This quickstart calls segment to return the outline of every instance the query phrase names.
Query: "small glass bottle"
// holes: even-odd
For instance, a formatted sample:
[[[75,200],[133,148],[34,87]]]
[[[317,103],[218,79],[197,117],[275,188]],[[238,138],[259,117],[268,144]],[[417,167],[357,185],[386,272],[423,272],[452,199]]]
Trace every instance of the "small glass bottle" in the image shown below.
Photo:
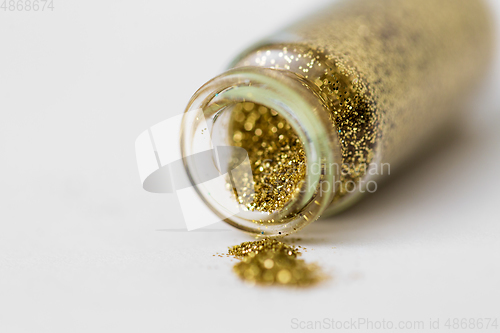
[[[286,235],[297,231],[323,214],[329,214],[343,209],[358,199],[362,193],[375,191],[377,177],[391,172],[446,123],[457,116],[457,107],[474,88],[485,71],[493,49],[491,24],[486,6],[480,0],[344,0],[299,22],[247,49],[232,62],[229,70],[206,83],[194,94],[187,107],[182,123],[181,148],[187,173],[198,194],[214,212],[231,225],[253,234],[268,236]],[[212,167],[228,175],[225,184],[206,186],[206,169]],[[213,150],[212,159],[202,161],[193,157],[197,152]],[[239,206],[237,213],[227,205],[228,199]],[[237,148],[243,148],[246,153],[239,159]],[[224,154],[222,147],[235,147]],[[246,158],[246,168],[238,169]]]

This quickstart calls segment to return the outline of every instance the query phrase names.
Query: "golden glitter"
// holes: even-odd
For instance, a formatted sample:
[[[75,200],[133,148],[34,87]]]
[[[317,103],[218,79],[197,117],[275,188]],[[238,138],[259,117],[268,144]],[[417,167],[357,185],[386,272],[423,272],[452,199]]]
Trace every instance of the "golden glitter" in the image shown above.
[[[292,276],[289,270],[285,269],[283,269],[279,271],[276,277],[277,281],[282,284],[287,284],[291,281],[292,277]]]
[[[236,142],[240,142],[242,138],[243,134],[239,131],[235,131],[233,136],[233,140]]]
[[[243,108],[247,111],[251,111],[254,107],[254,103],[248,102],[243,104]]]
[[[297,135],[289,125],[285,126],[286,120],[273,110],[254,103],[244,103],[243,107],[238,107],[238,112],[233,112],[233,118],[230,128],[233,132],[232,145],[243,147],[247,150],[252,167],[253,179],[237,176],[234,185],[239,189],[233,188],[239,203],[244,205],[247,209],[265,212],[271,212],[280,209],[293,198],[305,177],[306,167],[306,160],[304,148]],[[253,185],[254,192],[251,196],[251,185]],[[254,128],[255,132],[249,132]]]
[[[265,42],[242,55],[234,67],[246,66],[260,53],[266,53],[266,63],[259,62],[258,66],[291,71],[307,79],[310,85],[316,87],[330,113],[330,118],[341,146],[341,164],[340,185],[332,204],[352,194],[362,180],[366,180],[372,163],[378,161],[394,167],[414,152],[429,137],[453,117],[461,98],[484,74],[492,49],[491,27],[485,7],[481,1],[469,0],[388,0],[384,2],[373,0],[350,0],[331,7],[289,28],[286,35],[295,35],[293,42],[280,37],[281,43]],[[268,115],[260,105],[257,112],[263,116],[256,126],[263,131],[259,141],[245,135],[240,145],[248,150],[251,162],[271,160],[271,166],[257,171],[253,179],[255,186],[255,202],[241,200],[249,210],[269,211],[282,209],[305,175],[305,157],[302,145],[293,131],[280,131],[291,127],[274,109]],[[246,103],[243,107],[246,112],[244,130],[250,131],[256,123],[249,112],[253,111]],[[294,175],[282,183],[283,175]],[[239,115],[234,117],[235,124],[240,120]],[[234,125],[234,129],[242,131],[241,126]],[[284,151],[289,157],[282,157]]]
[[[246,242],[229,248],[228,254],[241,260],[241,262],[236,263],[233,268],[234,272],[242,279],[250,284],[269,285],[281,285],[297,287],[304,287],[311,286],[325,279],[327,277],[316,264],[308,264],[303,260],[297,258],[300,253],[296,247],[284,243],[273,238],[266,238],[261,240],[250,242]]]
[[[491,20],[486,6],[478,0],[338,0],[332,5],[247,49],[231,63],[232,69],[209,81],[191,98],[184,116],[181,146],[183,157],[190,157],[197,149],[232,145],[243,149],[214,150],[210,160],[183,158],[184,165],[197,192],[214,212],[239,229],[267,236],[293,233],[319,217],[348,207],[373,184],[372,190],[376,191],[378,182],[397,169],[427,143],[431,145],[443,137],[439,131],[462,115],[458,111],[469,102],[467,96],[478,92],[479,81],[487,71],[494,48]],[[262,280],[287,281],[287,267],[279,267],[276,258],[257,258],[257,254],[247,260],[257,260],[241,276],[259,276],[266,259],[273,259],[275,275],[263,274]],[[221,172],[226,170],[217,158],[225,157],[223,151],[234,152],[224,176],[229,184],[219,192],[215,182],[207,182],[214,168]],[[234,195],[241,208],[235,215],[228,216],[235,203],[226,200]],[[246,160],[234,169],[244,148],[248,154],[249,168]],[[278,279],[278,268],[284,270]],[[208,118],[199,117],[199,111]]]
[[[244,125],[244,129],[247,131],[251,131],[254,125],[252,122],[248,121],[249,122],[245,122]]]
[[[236,257],[241,258],[245,257],[252,253],[256,254],[256,252],[261,251],[269,251],[271,250],[279,252],[285,252],[292,256],[296,257],[299,252],[292,246],[278,240],[274,238],[266,238],[256,241],[248,242],[244,242],[238,245],[229,248],[228,254]]]
[[[263,264],[266,269],[270,269],[273,268],[274,264],[274,263],[273,259],[269,258],[270,259],[266,259]]]

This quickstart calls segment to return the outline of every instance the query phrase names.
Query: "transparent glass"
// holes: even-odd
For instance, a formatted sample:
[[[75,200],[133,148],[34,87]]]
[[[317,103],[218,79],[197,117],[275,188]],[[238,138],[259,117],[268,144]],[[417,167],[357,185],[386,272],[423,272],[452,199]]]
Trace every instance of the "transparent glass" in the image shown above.
[[[251,233],[263,235],[284,235],[298,230],[317,218],[332,201],[336,189],[329,188],[338,176],[338,169],[325,167],[341,162],[339,141],[332,130],[328,111],[323,104],[314,86],[295,73],[265,68],[246,67],[230,70],[205,84],[192,98],[187,108],[188,111],[183,119],[181,143],[185,164],[188,174],[198,193],[207,205],[226,222],[238,228]],[[199,152],[227,146],[230,132],[218,130],[228,128],[224,122],[233,105],[242,101],[262,104],[276,111],[286,119],[299,136],[304,146],[307,157],[307,171],[305,180],[302,184],[300,194],[292,198],[283,209],[269,213],[247,210],[243,208],[235,214],[227,207],[226,200],[230,193],[225,186],[213,187],[205,181],[204,173],[208,164],[212,163],[222,174],[232,167],[218,165],[221,159],[214,154],[213,159],[202,165],[194,156]],[[203,113],[191,112],[199,109]]]
[[[457,115],[458,106],[474,87],[486,70],[493,49],[491,24],[486,6],[480,0],[411,0],[401,1],[351,0],[342,1],[285,29],[242,52],[232,63],[228,71],[209,81],[194,94],[187,107],[182,126],[181,147],[187,172],[193,185],[204,202],[225,221],[238,228],[256,235],[271,236],[287,235],[301,229],[324,213],[329,214],[342,210],[354,202],[364,193],[376,191],[377,181],[392,171]],[[239,154],[232,141],[231,123],[236,104],[245,102],[262,105],[282,116],[301,140],[306,156],[306,172],[299,191],[282,207],[273,211],[250,210],[237,202],[238,191],[231,192],[229,184],[235,184],[235,169],[247,167],[243,174],[247,175],[254,169],[252,155]],[[215,169],[227,178],[222,182],[205,183],[207,169]],[[193,157],[198,151],[214,151],[212,159],[201,161]]]

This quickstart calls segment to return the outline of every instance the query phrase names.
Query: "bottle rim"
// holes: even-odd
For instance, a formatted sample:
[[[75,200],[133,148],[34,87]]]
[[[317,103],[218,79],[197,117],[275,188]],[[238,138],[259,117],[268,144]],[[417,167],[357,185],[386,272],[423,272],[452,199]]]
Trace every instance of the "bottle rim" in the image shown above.
[[[328,111],[316,86],[306,78],[289,71],[251,66],[231,69],[204,84],[193,96],[188,104],[182,121],[181,136],[181,151],[186,172],[197,193],[209,208],[224,221],[236,228],[258,236],[285,236],[299,230],[318,218],[331,203],[338,188],[339,170],[331,165],[340,165],[341,161],[340,143]],[[201,178],[207,165],[189,157],[201,151],[212,149],[216,152],[220,147],[214,146],[211,135],[214,125],[221,113],[228,112],[230,105],[241,102],[251,102],[263,105],[274,110],[288,122],[298,135],[303,144],[306,155],[306,176],[299,195],[294,196],[282,209],[269,214],[265,213],[258,214],[244,211],[241,206],[237,211],[227,204],[227,190],[213,191],[213,181],[210,186]]]

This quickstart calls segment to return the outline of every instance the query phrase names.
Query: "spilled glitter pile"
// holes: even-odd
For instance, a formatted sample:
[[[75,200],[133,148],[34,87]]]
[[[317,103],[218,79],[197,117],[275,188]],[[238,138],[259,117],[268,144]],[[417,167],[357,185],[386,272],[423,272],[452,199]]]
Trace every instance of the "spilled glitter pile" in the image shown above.
[[[326,276],[316,264],[307,264],[304,260],[296,258],[301,254],[296,247],[284,243],[273,238],[266,238],[261,240],[249,242],[245,242],[229,248],[228,254],[242,260],[233,266],[233,271],[243,280],[252,285],[280,285],[296,287],[306,287],[314,285],[326,278]]]

